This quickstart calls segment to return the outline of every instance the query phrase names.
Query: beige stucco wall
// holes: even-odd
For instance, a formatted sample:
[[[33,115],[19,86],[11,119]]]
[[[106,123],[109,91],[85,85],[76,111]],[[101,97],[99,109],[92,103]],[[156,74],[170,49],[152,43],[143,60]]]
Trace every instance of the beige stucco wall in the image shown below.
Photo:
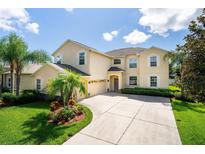
[[[167,88],[169,83],[168,78],[169,80],[169,71],[168,60],[164,61],[164,58],[163,58],[166,53],[166,52],[160,49],[156,48],[151,48],[145,51],[140,54],[140,86],[143,87],[149,87],[149,77],[153,75],[158,76],[158,88]],[[150,67],[149,64],[149,57],[153,55],[156,55],[158,58],[158,62],[160,63],[156,66],[158,67]]]
[[[80,70],[88,74],[90,74],[89,63],[90,57],[89,55],[90,53],[88,49],[71,42],[69,42],[65,43],[53,56],[55,57],[58,56],[62,56],[62,63],[64,64],[68,64],[79,69]],[[85,64],[83,65],[79,65],[79,52],[85,52]]]
[[[90,52],[90,71],[91,79],[99,80],[106,79],[107,79],[107,70],[110,68],[112,59],[96,53],[92,52]]]
[[[22,75],[21,78],[20,86],[20,90],[30,89],[34,89],[33,76],[32,78],[31,74],[27,75]]]
[[[33,89],[33,78],[31,74],[23,74],[21,75],[20,90]],[[3,78],[3,86],[9,88],[11,88],[8,86],[10,75],[11,74],[5,74]],[[14,79],[14,88],[16,88],[16,79]]]
[[[59,71],[49,65],[45,64],[47,65],[44,66],[36,72],[33,76],[33,83],[34,87],[32,88],[36,89],[36,80],[39,79],[41,80],[42,84],[42,90],[45,91],[46,91],[46,87],[49,79],[51,79],[57,77],[57,76],[59,73]]]

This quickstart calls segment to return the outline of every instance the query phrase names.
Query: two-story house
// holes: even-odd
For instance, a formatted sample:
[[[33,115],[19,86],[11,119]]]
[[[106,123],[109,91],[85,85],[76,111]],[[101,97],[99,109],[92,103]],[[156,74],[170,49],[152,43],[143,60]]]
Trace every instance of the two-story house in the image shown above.
[[[123,88],[128,87],[139,87],[162,88],[167,88],[169,81],[168,82],[169,76],[168,61],[163,58],[167,51],[159,48],[153,47],[145,49],[146,48],[130,48],[118,49],[103,53],[97,50],[75,41],[71,40],[66,40],[52,55],[54,58],[54,63],[48,63],[44,65],[37,65],[31,64],[24,68],[22,75],[21,85],[20,86],[21,90],[26,89],[35,89],[41,91],[46,91],[46,86],[49,79],[54,78],[61,72],[64,72],[65,68],[71,70],[81,74],[84,79],[86,88],[88,92],[88,96],[91,96],[109,91],[117,91]],[[3,87],[10,87],[10,79],[9,72],[6,72],[3,76]],[[79,96],[79,99],[86,96]]]

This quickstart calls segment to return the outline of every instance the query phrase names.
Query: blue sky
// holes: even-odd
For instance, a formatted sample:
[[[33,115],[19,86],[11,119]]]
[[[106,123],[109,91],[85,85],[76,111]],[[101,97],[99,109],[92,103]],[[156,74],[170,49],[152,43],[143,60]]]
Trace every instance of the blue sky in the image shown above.
[[[11,31],[15,31],[22,36],[23,36],[31,50],[38,49],[43,49],[51,54],[56,49],[67,39],[73,39],[103,52],[118,48],[133,47],[148,47],[155,46],[169,50],[174,50],[177,44],[182,43],[184,36],[188,33],[187,28],[189,21],[193,19],[201,13],[199,9],[178,10],[176,9],[146,9],[142,10],[136,9],[65,9],[27,9],[15,10],[9,9],[2,11],[0,10],[0,36],[8,35]]]

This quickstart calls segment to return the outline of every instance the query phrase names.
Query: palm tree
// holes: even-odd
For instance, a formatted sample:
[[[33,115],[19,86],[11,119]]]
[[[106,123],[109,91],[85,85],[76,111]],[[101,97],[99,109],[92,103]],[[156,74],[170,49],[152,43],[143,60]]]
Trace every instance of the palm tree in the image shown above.
[[[10,66],[11,82],[11,92],[14,93],[14,72],[16,65],[15,61],[16,57],[18,57],[19,52],[25,49],[25,44],[22,38],[18,36],[15,33],[11,33],[11,34],[0,39],[0,56],[2,61],[6,64]]]
[[[59,92],[60,92],[60,96],[63,101],[64,107],[66,107],[66,102],[67,104],[69,100],[73,100],[73,96],[75,93],[76,95],[78,90],[79,92],[85,94],[86,92],[85,85],[84,87],[83,81],[79,74],[76,73],[71,71],[66,70],[65,73],[62,73],[60,74],[54,79],[49,80],[48,87],[48,91],[49,95],[54,96]]]
[[[36,50],[32,52],[28,51],[28,47],[26,43],[23,38],[19,36],[14,33],[11,33],[11,34],[0,39],[0,56],[3,62],[10,65],[11,83],[11,92],[14,93],[14,71],[16,74],[16,95],[19,95],[20,87],[19,89],[20,85],[21,74],[24,67],[29,63],[43,63],[51,60],[50,59],[50,58],[46,52],[42,50]]]
[[[22,50],[19,54],[19,55],[15,60],[16,65],[15,69],[16,73],[16,93],[17,97],[19,95],[20,87],[21,75],[22,71],[25,66],[26,65],[30,63],[35,63],[37,64],[42,63],[46,63],[46,62],[51,60],[50,56],[44,51],[42,50],[36,50],[32,52],[30,52],[26,49],[24,50]]]

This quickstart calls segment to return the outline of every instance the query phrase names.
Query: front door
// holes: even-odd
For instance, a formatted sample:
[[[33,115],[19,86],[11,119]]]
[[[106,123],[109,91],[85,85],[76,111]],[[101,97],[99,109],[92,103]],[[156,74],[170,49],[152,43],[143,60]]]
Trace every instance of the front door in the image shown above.
[[[118,78],[114,78],[114,91],[117,92],[119,87],[118,86]]]

